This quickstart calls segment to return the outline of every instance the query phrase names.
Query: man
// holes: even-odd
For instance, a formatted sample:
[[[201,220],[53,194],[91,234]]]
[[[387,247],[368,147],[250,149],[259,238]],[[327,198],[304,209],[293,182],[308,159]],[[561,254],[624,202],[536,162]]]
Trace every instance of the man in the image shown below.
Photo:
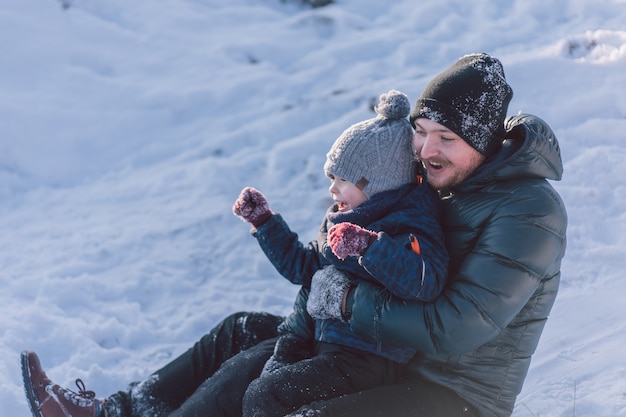
[[[366,282],[350,288],[344,297],[327,297],[342,300],[341,310],[329,300],[328,312],[340,311],[356,333],[371,340],[409,346],[419,350],[407,367],[402,382],[306,406],[293,416],[331,416],[502,417],[510,415],[557,292],[560,278],[560,263],[565,253],[567,216],[562,201],[546,179],[559,180],[563,172],[557,139],[545,122],[531,115],[520,115],[504,120],[512,92],[499,61],[483,53],[464,56],[430,82],[410,114],[415,129],[414,150],[425,171],[428,182],[441,193],[443,207],[443,225],[450,257],[448,285],[433,303],[402,301]],[[202,401],[213,396],[215,389],[228,394],[228,389],[219,387],[220,374],[236,370],[257,375],[272,352],[277,323],[282,319],[265,314],[242,313],[227,318],[190,350],[140,384],[136,384],[104,401],[108,417],[139,416],[145,409],[158,416],[184,416],[193,409],[202,410]],[[23,353],[26,392],[36,417],[97,417],[101,403],[93,400],[92,392],[74,393],[51,382],[44,373],[34,352]],[[311,296],[320,299],[337,288],[346,288],[345,282],[330,281],[311,286]],[[364,266],[377,256],[372,246],[358,260]],[[238,415],[225,405],[223,415]],[[62,414],[63,409],[72,409],[71,414]],[[234,408],[240,399],[232,399]]]
[[[450,257],[448,286],[434,303],[403,303],[365,284],[359,285],[349,299],[354,298],[350,321],[353,331],[371,338],[415,347],[419,351],[406,370],[405,383],[369,390],[367,395],[345,397],[309,408],[325,410],[321,415],[460,416],[502,417],[510,415],[525,378],[533,354],[558,290],[561,260],[565,253],[567,216],[562,200],[545,179],[560,180],[562,172],[560,151],[554,134],[542,120],[530,115],[518,115],[505,121],[505,113],[512,94],[499,61],[485,54],[464,56],[430,82],[412,110],[411,121],[415,128],[414,149],[426,172],[428,182],[441,193],[443,208],[443,225]],[[365,263],[369,254],[359,261]]]

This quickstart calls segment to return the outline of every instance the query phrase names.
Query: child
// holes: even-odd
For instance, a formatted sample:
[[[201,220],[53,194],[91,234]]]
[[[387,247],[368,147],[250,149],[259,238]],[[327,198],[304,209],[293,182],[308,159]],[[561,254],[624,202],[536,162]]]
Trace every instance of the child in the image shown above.
[[[348,322],[350,311],[328,311],[327,306],[341,304],[328,301],[328,297],[340,299],[357,280],[366,280],[380,284],[396,297],[408,300],[430,301],[437,297],[444,285],[448,259],[439,222],[439,198],[429,186],[418,181],[412,149],[412,129],[407,119],[410,109],[408,98],[402,93],[392,90],[381,96],[376,110],[378,116],[351,126],[336,140],[328,154],[324,169],[331,182],[329,190],[335,202],[325,214],[317,240],[303,246],[278,213],[272,213],[263,194],[249,187],[243,189],[232,211],[253,226],[252,232],[269,259],[281,274],[293,283],[302,285],[292,313],[280,327],[281,334],[273,354],[260,377],[250,384],[243,400],[243,416],[282,416],[314,401],[335,397],[392,382],[398,378],[402,366],[416,353],[413,349],[367,341],[351,331]],[[308,294],[312,280],[327,284],[324,294]]]

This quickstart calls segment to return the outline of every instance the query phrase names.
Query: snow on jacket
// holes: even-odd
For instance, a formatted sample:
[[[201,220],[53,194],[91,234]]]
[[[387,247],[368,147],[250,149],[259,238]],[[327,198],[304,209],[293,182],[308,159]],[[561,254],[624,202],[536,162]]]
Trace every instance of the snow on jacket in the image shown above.
[[[411,184],[397,189],[377,194],[351,212],[338,214],[336,204],[330,208],[322,223],[317,239],[304,246],[298,239],[298,235],[290,230],[280,214],[274,213],[267,222],[251,232],[279,273],[295,284],[303,285],[305,289],[298,296],[293,313],[281,328],[282,332],[292,332],[301,337],[307,337],[307,324],[306,301],[313,273],[330,264],[358,282],[367,281],[404,300],[432,300],[441,292],[447,272],[448,259],[440,223],[441,207],[436,193],[426,184]],[[348,323],[330,318],[329,320],[315,320],[315,338],[320,341],[345,345],[382,356],[400,363],[406,363],[415,353],[414,348],[364,339],[350,330]],[[364,257],[349,257],[345,260],[337,259],[326,242],[327,232],[336,222],[349,221],[373,231],[381,232]],[[421,255],[411,251],[409,237],[411,233],[419,240]]]
[[[354,331],[372,340],[382,340],[416,348],[418,352],[408,365],[407,373],[450,388],[476,407],[484,417],[501,417],[510,416],[559,287],[561,261],[565,253],[567,217],[564,205],[560,197],[546,179],[561,180],[562,165],[558,140],[545,122],[535,116],[522,114],[508,119],[506,125],[509,139],[494,159],[482,165],[472,176],[456,187],[443,200],[443,225],[450,258],[449,275],[446,288],[434,303],[398,301],[385,292],[367,284],[359,285],[356,290],[351,324]]]

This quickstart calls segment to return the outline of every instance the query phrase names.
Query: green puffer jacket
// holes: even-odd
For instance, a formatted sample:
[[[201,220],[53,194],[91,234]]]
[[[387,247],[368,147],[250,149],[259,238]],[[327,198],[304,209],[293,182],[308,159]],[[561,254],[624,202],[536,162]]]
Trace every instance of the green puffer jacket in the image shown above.
[[[561,260],[565,254],[567,217],[563,201],[546,179],[561,180],[562,164],[558,143],[554,134],[544,121],[532,115],[518,115],[507,120],[507,139],[502,150],[443,198],[443,223],[450,260],[448,284],[439,298],[433,303],[398,301],[385,291],[368,284],[361,284],[356,288],[351,325],[352,330],[365,337],[417,348],[419,352],[408,365],[408,377],[419,377],[450,388],[476,407],[484,417],[499,417],[510,416],[559,287]]]

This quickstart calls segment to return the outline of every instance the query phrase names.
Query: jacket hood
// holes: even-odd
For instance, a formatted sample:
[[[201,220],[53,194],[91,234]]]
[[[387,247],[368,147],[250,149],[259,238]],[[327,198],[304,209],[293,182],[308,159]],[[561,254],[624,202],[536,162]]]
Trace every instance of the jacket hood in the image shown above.
[[[484,186],[495,181],[512,180],[527,178],[543,178],[553,180],[561,180],[563,172],[563,167],[559,145],[555,134],[545,121],[536,116],[528,114],[521,114],[508,118],[505,122],[506,138],[500,151],[482,165],[472,176],[455,188],[459,190],[468,191],[477,186]]]

